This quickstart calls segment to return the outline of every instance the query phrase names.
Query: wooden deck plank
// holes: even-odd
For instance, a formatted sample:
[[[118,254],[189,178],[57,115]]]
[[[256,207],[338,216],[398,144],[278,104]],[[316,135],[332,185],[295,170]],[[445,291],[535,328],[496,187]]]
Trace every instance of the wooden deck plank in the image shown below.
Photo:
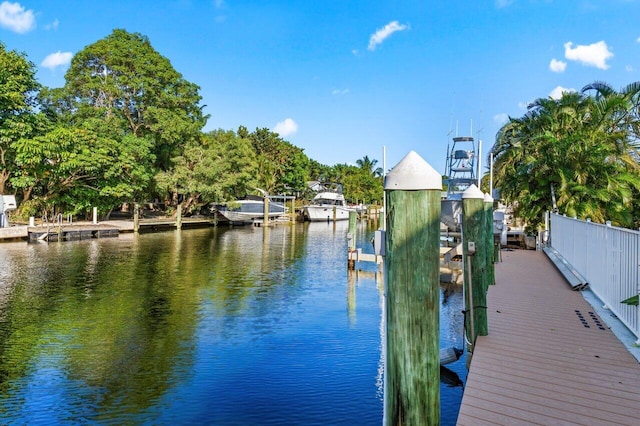
[[[501,263],[496,263],[496,285],[490,288],[487,296],[489,335],[478,337],[458,419],[458,425],[576,424],[587,425],[615,424],[636,425],[640,416],[640,365],[587,303],[580,293],[573,291],[550,261],[541,252],[525,251],[504,251]]]

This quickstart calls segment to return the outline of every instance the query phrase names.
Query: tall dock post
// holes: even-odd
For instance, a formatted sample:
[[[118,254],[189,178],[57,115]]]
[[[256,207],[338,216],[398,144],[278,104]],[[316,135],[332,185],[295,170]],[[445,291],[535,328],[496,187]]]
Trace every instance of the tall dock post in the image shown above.
[[[477,336],[484,336],[488,334],[486,306],[486,292],[483,278],[486,273],[486,259],[484,237],[485,222],[484,217],[484,194],[475,185],[471,185],[462,195],[463,213],[462,229],[463,241],[463,254],[465,266],[464,281],[466,310],[468,320],[466,327],[470,331],[469,340],[473,346]]]
[[[182,203],[179,203],[177,206],[176,226],[177,231],[182,229]]]
[[[263,212],[263,226],[268,226],[269,222],[269,198],[266,196],[264,196],[263,201],[263,205],[264,209]]]
[[[439,315],[439,251],[442,177],[415,152],[411,151],[386,175],[384,185],[386,205],[386,257],[385,261],[386,277],[386,386],[384,398],[384,424],[389,425],[438,425],[440,421],[440,394]]]
[[[488,285],[495,285],[495,259],[493,237],[493,203],[494,201],[490,194],[486,193],[484,195],[484,213],[485,223],[484,227],[485,235],[486,265],[487,272],[485,282],[485,292],[488,291]]]
[[[355,259],[353,259],[353,255],[356,250],[356,240],[357,218],[357,211],[349,211],[349,225],[347,237],[348,241],[348,270],[355,270]]]
[[[138,203],[134,203],[134,228],[133,226],[134,233],[138,233],[139,231],[139,205]]]

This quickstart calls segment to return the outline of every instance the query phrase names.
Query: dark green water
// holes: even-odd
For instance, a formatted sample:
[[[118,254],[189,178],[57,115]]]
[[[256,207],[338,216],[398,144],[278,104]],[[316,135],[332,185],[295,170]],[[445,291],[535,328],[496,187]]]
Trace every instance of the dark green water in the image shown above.
[[[364,272],[349,276],[346,269],[346,235],[347,221],[335,224],[317,223],[270,228],[203,229],[140,235],[124,234],[117,238],[45,244],[0,243],[0,424],[213,424],[217,425],[346,424],[381,424],[383,412],[383,362],[381,347],[383,293],[381,276],[375,276],[375,265],[358,265]],[[442,424],[455,424],[462,391],[460,380],[466,373],[463,360],[449,366],[452,373],[442,382]],[[460,346],[461,294],[454,292],[442,304],[442,345]],[[373,230],[359,223],[359,239],[368,241]]]

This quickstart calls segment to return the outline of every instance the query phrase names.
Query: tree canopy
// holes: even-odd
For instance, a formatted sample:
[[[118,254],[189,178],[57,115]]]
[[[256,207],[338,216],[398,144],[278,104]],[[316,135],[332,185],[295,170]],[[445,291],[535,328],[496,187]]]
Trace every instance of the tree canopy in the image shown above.
[[[74,56],[61,88],[42,87],[35,79],[35,66],[22,54],[8,50],[0,42],[0,193],[16,192],[22,215],[88,214],[93,206],[105,214],[125,203],[160,200],[174,209],[180,205],[185,213],[211,202],[223,202],[242,197],[259,187],[272,194],[304,194],[309,180],[344,181],[345,196],[352,201],[376,202],[382,200],[382,184],[377,161],[366,156],[357,161],[358,166],[325,166],[307,157],[303,150],[266,128],[258,128],[251,132],[243,125],[236,130],[202,131],[209,117],[203,114],[198,85],[188,81],[171,65],[170,61],[154,49],[146,36],[116,28],[110,35],[85,47]]]
[[[520,118],[511,118],[499,131],[492,151],[495,157],[495,182],[505,200],[517,206],[516,214],[532,224],[540,223],[543,211],[555,210],[568,215],[603,223],[606,219],[622,226],[638,226],[635,199],[640,189],[640,178],[638,134],[638,107],[640,84],[634,83],[617,92],[604,83],[597,82],[584,87],[581,92],[565,92],[560,99],[542,98],[529,105],[527,114]]]

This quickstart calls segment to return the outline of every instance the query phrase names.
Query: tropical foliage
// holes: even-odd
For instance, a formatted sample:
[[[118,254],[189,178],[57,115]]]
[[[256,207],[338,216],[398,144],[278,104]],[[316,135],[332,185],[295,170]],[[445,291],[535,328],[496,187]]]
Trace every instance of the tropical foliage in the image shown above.
[[[340,165],[328,166],[308,158],[305,152],[264,127],[251,132],[242,125],[235,131],[222,129],[203,133],[208,116],[203,114],[198,86],[188,81],[173,68],[169,60],[157,52],[145,36],[117,28],[108,36],[84,48],[73,57],[63,87],[51,89],[40,85],[35,78],[35,65],[22,54],[7,50],[0,42],[0,193],[16,193],[22,216],[65,214],[88,215],[94,206],[104,215],[126,203],[159,200],[174,210],[179,206],[187,213],[209,203],[227,201],[245,196],[256,188],[261,188],[272,194],[305,194],[308,180],[337,181],[344,183],[345,195],[349,200],[372,203],[382,200],[381,170],[375,168],[377,161],[366,156],[357,161],[357,166]]]
[[[493,150],[495,183],[505,201],[516,206],[517,215],[532,224],[538,223],[546,210],[554,210],[567,215],[602,223],[608,220],[620,226],[638,227],[638,206],[635,200],[640,190],[640,175],[638,135],[639,125],[638,107],[640,99],[640,83],[634,83],[618,91],[603,83],[594,83],[584,87],[581,92],[565,92],[560,99],[545,98],[534,101],[528,108],[528,112],[522,118],[512,118],[499,130]]]

